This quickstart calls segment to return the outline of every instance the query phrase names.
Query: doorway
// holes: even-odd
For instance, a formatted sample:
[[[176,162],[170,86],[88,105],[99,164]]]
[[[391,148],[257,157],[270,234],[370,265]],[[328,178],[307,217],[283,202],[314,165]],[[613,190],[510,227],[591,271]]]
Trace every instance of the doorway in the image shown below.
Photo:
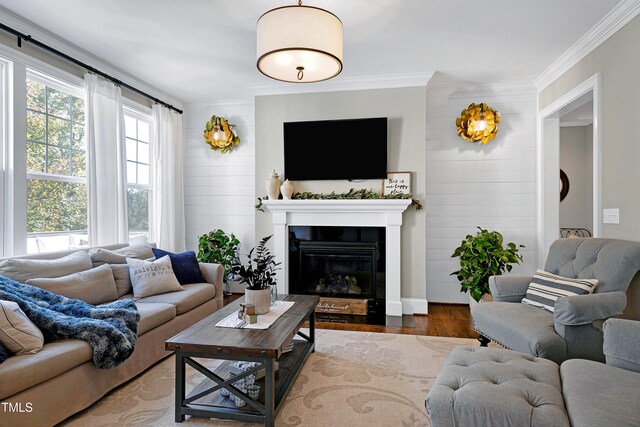
[[[560,237],[566,238],[575,237],[593,237],[593,219],[594,215],[593,196],[593,101],[591,98],[588,102],[560,116],[559,146],[560,172],[560,204],[559,213]],[[592,98],[593,92],[588,92],[585,97]]]
[[[596,74],[563,96],[538,114],[538,222],[539,264],[545,261],[550,244],[560,237],[568,237],[573,234],[579,237],[599,237],[601,220],[600,185],[600,172],[601,168],[600,147],[601,139],[599,126],[601,113],[599,87],[600,76]]]

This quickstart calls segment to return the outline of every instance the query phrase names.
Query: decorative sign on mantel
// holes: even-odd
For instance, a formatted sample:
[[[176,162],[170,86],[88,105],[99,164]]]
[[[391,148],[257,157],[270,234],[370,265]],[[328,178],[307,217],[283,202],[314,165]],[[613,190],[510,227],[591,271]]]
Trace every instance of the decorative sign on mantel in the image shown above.
[[[387,172],[387,179],[384,180],[383,189],[383,193],[386,197],[387,195],[406,194],[411,194],[411,172]]]

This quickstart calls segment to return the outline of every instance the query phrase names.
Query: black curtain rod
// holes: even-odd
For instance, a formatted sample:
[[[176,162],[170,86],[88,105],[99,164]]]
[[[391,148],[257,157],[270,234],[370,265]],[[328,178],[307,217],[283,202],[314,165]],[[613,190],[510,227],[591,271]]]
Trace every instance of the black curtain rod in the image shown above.
[[[29,35],[20,32],[4,24],[0,23],[0,29],[17,37],[17,44],[20,49],[22,46],[22,41],[30,43],[39,48],[57,56],[65,60],[83,68],[92,73],[100,76],[110,81],[119,86],[124,87],[131,91],[143,96],[182,115],[183,111],[143,91],[136,88],[89,65],[66,54],[48,45],[33,38]]]

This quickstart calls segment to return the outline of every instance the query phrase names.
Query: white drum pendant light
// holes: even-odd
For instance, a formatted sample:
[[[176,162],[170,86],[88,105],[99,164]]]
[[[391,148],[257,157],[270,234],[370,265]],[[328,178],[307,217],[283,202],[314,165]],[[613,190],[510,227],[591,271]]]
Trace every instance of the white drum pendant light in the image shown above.
[[[275,8],[262,15],[257,22],[257,67],[264,75],[277,80],[295,83],[306,83],[327,80],[339,74],[342,69],[343,45],[343,25],[338,17],[324,9],[302,5],[300,0],[297,5]]]

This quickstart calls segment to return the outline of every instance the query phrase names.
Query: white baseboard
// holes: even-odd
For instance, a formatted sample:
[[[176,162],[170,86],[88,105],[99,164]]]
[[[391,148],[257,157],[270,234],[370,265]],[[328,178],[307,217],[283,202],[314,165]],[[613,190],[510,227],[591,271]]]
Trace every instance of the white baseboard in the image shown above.
[[[401,298],[402,306],[402,310],[403,314],[428,314],[428,303],[426,299],[414,298]]]

